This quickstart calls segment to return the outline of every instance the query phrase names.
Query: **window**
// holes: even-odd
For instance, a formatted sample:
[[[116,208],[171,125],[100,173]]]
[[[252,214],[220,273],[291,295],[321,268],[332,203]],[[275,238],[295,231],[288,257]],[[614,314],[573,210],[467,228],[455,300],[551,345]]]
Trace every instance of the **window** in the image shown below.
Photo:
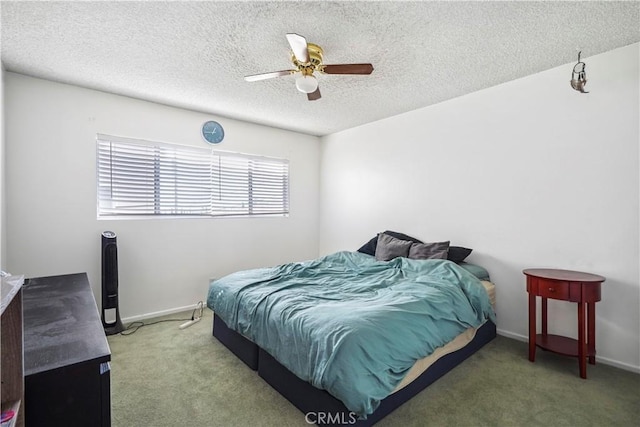
[[[192,217],[251,216],[263,215],[286,216],[289,212],[289,165],[288,160],[217,151],[209,149],[121,138],[97,134],[97,147],[98,218],[125,216],[187,216]]]

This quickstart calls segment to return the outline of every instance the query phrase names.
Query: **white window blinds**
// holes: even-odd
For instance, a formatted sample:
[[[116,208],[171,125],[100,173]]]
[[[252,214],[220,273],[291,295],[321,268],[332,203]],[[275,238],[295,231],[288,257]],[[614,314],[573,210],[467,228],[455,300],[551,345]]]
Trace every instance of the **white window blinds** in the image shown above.
[[[98,134],[97,142],[98,218],[122,216],[243,216],[266,215],[286,216],[289,212],[289,160],[217,151],[209,149],[128,139]]]

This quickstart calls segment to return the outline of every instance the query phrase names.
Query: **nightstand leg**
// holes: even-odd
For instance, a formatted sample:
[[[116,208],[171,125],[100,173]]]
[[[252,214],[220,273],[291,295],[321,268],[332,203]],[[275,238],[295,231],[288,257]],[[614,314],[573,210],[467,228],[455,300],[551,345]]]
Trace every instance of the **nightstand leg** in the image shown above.
[[[580,376],[581,378],[586,379],[587,377],[586,372],[587,352],[586,347],[585,324],[585,303],[579,302],[578,305],[578,353]]]
[[[547,321],[547,298],[542,297],[544,298],[541,298],[541,319],[542,335],[546,336],[548,334]]]
[[[588,343],[587,341],[589,358],[588,359],[590,364],[595,365],[596,363],[595,354],[595,303],[587,303],[587,327]]]
[[[531,362],[535,362],[536,344],[536,296],[530,292],[529,297],[529,359]]]

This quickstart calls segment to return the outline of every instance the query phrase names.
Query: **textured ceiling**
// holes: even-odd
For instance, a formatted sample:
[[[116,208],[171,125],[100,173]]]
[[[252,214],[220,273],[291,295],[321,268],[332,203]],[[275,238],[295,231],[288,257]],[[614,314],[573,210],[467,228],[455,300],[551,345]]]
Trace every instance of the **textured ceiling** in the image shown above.
[[[2,61],[6,70],[47,79],[315,135],[324,135],[429,105],[565,64],[569,81],[572,62],[576,62],[579,48],[586,63],[590,56],[640,41],[640,2],[628,2],[178,2],[13,2],[1,1]],[[246,75],[291,68],[286,33],[299,33],[323,48],[325,64],[372,62],[376,70],[368,76],[320,75],[321,100],[311,102],[296,90],[293,76],[248,83],[242,79]]]

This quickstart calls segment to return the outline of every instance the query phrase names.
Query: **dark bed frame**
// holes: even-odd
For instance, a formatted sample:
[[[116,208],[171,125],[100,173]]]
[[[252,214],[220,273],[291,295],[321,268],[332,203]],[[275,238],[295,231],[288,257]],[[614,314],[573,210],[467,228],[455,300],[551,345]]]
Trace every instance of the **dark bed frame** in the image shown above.
[[[364,420],[357,420],[344,404],[324,390],[318,389],[289,371],[267,352],[251,341],[229,328],[222,319],[214,313],[213,326],[213,335],[230,350],[269,384],[306,415],[311,414],[307,421],[322,425],[338,425],[371,426],[410,399],[477,351],[496,337],[496,325],[490,320],[479,328],[473,340],[465,347],[441,357],[415,380],[403,388],[382,400],[378,408]]]

